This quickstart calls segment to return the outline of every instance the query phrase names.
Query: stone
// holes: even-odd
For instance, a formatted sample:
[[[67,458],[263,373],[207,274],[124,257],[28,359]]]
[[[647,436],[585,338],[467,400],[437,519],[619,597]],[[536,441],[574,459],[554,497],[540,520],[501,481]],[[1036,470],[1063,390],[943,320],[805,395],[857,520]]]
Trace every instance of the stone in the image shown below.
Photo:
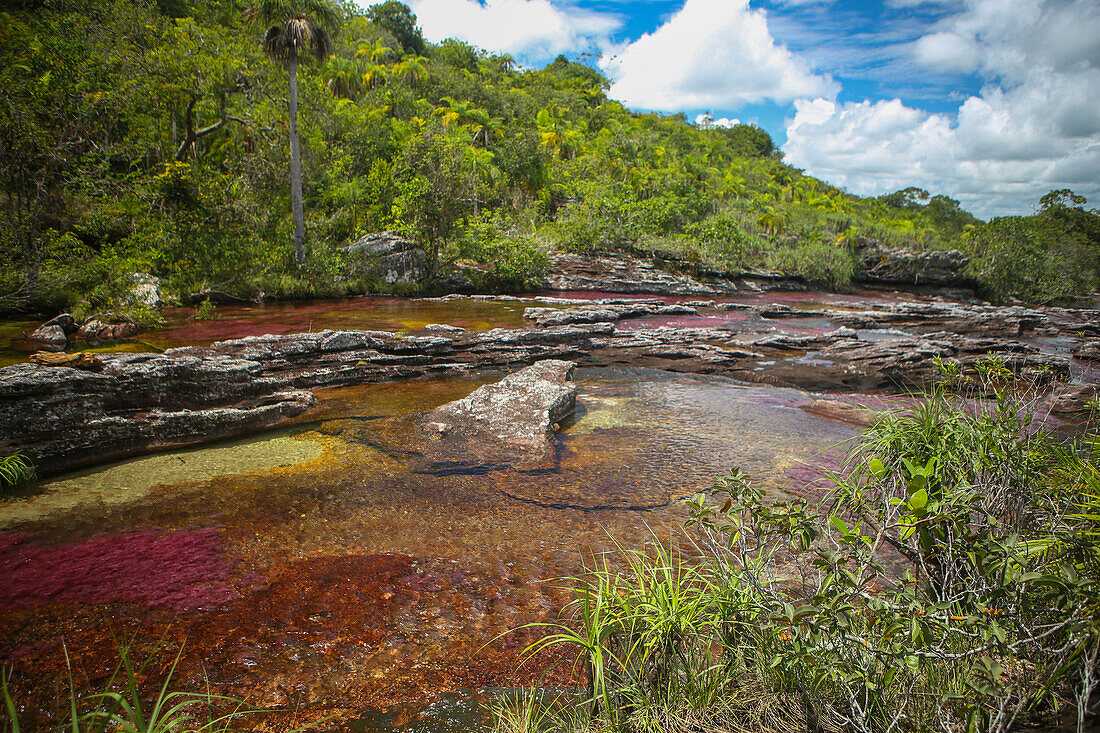
[[[572,380],[575,363],[561,360],[544,360],[508,376],[497,383],[480,387],[466,397],[444,405],[428,412],[423,421],[426,430],[451,435],[461,434],[468,439],[541,452],[547,448],[555,432],[554,425],[574,412],[576,401],[576,387]]]
[[[129,293],[129,302],[153,309],[161,308],[165,303],[162,298],[160,289],[161,283],[160,279],[148,273],[134,273],[132,277],[134,283]]]
[[[129,338],[141,332],[141,328],[137,324],[127,321],[116,323],[110,323],[94,318],[85,322],[76,333],[76,338],[89,341],[115,340]]]
[[[877,419],[878,415],[876,411],[854,404],[838,400],[816,399],[802,408],[808,412],[831,419],[838,420],[861,426],[869,426]]]
[[[44,323],[43,326],[60,326],[66,334],[71,334],[77,331],[79,327],[76,323],[72,315],[68,313],[63,313]]]
[[[1080,360],[1095,361],[1100,361],[1100,340],[1092,340],[1079,343],[1072,348],[1071,352],[1073,356]]]
[[[582,255],[569,253],[550,254],[550,266],[544,284],[549,289],[565,291],[592,291],[622,293],[639,293],[693,295],[736,291],[730,288],[706,284],[686,275],[680,275],[664,271],[651,260],[618,256],[587,257]]]
[[[625,303],[608,303],[595,306],[564,309],[537,307],[526,308],[524,312],[524,320],[531,320],[540,327],[548,327],[572,324],[614,322],[625,319],[661,315],[697,315],[697,309],[681,304],[666,304],[659,302],[629,302]]]
[[[62,366],[15,365],[0,370],[0,453],[25,450],[35,456],[41,475],[141,452],[154,444],[150,415],[168,427],[158,446],[182,445],[207,439],[198,430],[223,437],[268,426],[308,408],[304,390],[515,368],[550,359],[590,366],[650,367],[685,373],[718,374],[747,382],[781,385],[816,391],[896,390],[923,386],[938,378],[937,357],[968,370],[992,352],[1018,377],[1056,392],[1051,408],[1075,416],[1090,399],[1087,392],[1069,394],[1055,379],[1069,380],[1070,355],[1031,336],[1051,330],[1085,351],[1100,338],[1100,311],[913,302],[817,312],[818,318],[843,327],[825,333],[805,335],[775,333],[750,339],[718,327],[669,327],[617,328],[614,322],[580,323],[475,332],[444,330],[405,336],[381,331],[335,331],[250,337],[153,353],[103,354],[99,373]],[[409,449],[418,452],[430,439],[433,451],[459,450],[463,441],[455,422],[434,418],[399,427],[420,441]],[[563,418],[551,409],[529,451],[499,440],[480,440],[478,450],[545,461],[546,432]],[[615,315],[670,307],[663,303],[615,299],[584,303],[583,308],[610,309]],[[580,309],[540,309],[540,317]],[[1090,379],[1085,364],[1077,364],[1078,378]],[[877,328],[872,338],[858,329]]]
[[[1086,417],[1097,412],[1100,396],[1100,391],[1095,385],[1085,385],[1081,386],[1062,386],[1057,388],[1044,404],[1048,411],[1053,414],[1070,417]]]
[[[344,246],[343,251],[350,266],[349,275],[356,276],[375,276],[388,284],[414,284],[426,279],[430,273],[430,260],[426,251],[417,244],[392,231],[386,231],[367,235]]]
[[[941,251],[937,250],[920,252],[899,248],[889,248],[873,240],[863,239],[857,241],[856,254],[860,267],[857,277],[860,282],[963,287],[975,287],[975,280],[964,273],[970,259],[958,250]]]
[[[28,336],[26,340],[39,344],[42,350],[54,352],[63,352],[69,345],[69,340],[62,326],[45,324],[41,326]]]

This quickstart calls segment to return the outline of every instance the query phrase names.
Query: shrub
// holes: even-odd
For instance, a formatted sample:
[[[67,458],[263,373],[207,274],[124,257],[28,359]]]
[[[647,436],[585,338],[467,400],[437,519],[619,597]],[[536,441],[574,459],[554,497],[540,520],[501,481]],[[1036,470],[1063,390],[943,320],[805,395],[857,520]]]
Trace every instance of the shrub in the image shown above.
[[[564,645],[575,648],[589,671],[584,725],[634,731],[668,729],[911,731],[939,730],[1004,731],[1049,718],[1071,702],[1081,731],[1097,683],[1100,631],[1100,440],[1095,434],[1078,442],[1060,443],[1032,425],[1028,396],[997,387],[1001,374],[994,363],[968,382],[955,375],[953,387],[975,386],[996,396],[992,403],[975,403],[942,388],[871,427],[831,478],[831,502],[815,508],[805,499],[775,501],[737,471],[688,503],[698,549],[691,557],[659,543],[646,551],[623,550],[617,564],[605,559],[576,582],[577,596],[570,613],[528,651]]]
[[[785,274],[801,278],[811,283],[832,288],[844,286],[851,282],[856,270],[855,260],[848,249],[831,245],[818,241],[811,241],[780,249],[771,253],[768,263],[770,267],[781,271]]]

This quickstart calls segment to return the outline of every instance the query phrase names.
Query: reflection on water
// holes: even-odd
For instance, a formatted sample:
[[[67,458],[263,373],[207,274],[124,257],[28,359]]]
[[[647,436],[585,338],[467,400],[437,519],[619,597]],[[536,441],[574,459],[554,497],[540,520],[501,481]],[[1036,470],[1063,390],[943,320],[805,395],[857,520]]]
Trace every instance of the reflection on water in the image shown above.
[[[564,425],[552,461],[534,471],[498,464],[476,472],[425,471],[433,456],[393,450],[410,415],[464,395],[485,380],[439,379],[338,389],[319,394],[319,407],[288,436],[219,446],[221,465],[176,484],[164,466],[198,452],[174,453],[125,464],[133,484],[157,489],[126,496],[125,503],[87,502],[19,516],[16,507],[35,503],[36,497],[16,498],[0,505],[13,518],[0,538],[0,586],[16,553],[25,558],[56,544],[85,559],[85,543],[129,542],[154,532],[144,545],[197,547],[194,532],[214,533],[219,544],[199,543],[206,554],[215,546],[223,557],[207,564],[218,577],[187,576],[196,588],[229,583],[215,608],[200,594],[193,606],[163,604],[142,595],[142,603],[41,602],[33,577],[21,576],[27,592],[0,615],[0,655],[16,663],[25,694],[44,706],[54,676],[64,673],[57,638],[94,678],[111,671],[111,635],[126,631],[145,639],[185,640],[180,679],[198,682],[205,673],[216,690],[267,707],[293,706],[305,717],[335,713],[350,721],[366,710],[416,711],[445,691],[528,684],[539,678],[550,658],[519,668],[519,655],[536,631],[513,631],[527,622],[552,619],[571,596],[561,578],[577,574],[593,552],[612,551],[615,541],[636,546],[655,535],[667,537],[686,518],[679,499],[708,486],[714,477],[737,465],[776,492],[788,482],[788,468],[849,438],[856,429],[797,409],[808,398],[796,390],[740,386],[728,380],[632,369],[579,370],[579,415]],[[71,489],[86,479],[88,493],[96,492],[93,472],[45,484],[41,490]],[[577,682],[566,665],[546,678],[547,685]],[[279,464],[246,461],[249,452],[285,456]],[[169,569],[139,562],[151,578]],[[95,565],[83,570],[94,583]]]

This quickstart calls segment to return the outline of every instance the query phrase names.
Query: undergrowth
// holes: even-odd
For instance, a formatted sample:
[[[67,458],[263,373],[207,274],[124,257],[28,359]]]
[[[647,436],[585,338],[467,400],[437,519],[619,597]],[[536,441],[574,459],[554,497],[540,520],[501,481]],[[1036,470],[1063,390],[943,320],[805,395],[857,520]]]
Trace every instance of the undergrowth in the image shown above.
[[[538,625],[546,634],[527,649],[528,658],[552,646],[572,649],[587,681],[583,704],[554,713],[531,703],[497,714],[498,730],[733,731],[1009,731],[1036,724],[1082,730],[1096,713],[1100,640],[1100,438],[1094,431],[1074,440],[1059,439],[1034,420],[1035,404],[1006,379],[1003,365],[992,359],[970,375],[946,371],[944,385],[870,426],[820,492],[828,498],[817,506],[804,499],[776,500],[736,471],[690,501],[686,550],[669,541],[628,549],[594,563],[572,582],[577,597],[558,622]]]
[[[0,490],[29,482],[36,477],[36,472],[33,464],[29,458],[20,452],[17,452],[8,456],[0,457]]]

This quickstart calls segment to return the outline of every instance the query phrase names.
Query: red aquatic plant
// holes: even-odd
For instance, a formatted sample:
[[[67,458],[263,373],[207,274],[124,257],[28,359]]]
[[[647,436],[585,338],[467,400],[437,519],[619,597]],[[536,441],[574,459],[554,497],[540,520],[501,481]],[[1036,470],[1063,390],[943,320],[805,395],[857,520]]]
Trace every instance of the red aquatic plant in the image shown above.
[[[234,563],[225,557],[222,541],[216,529],[170,531],[150,530],[98,537],[75,543],[56,545],[36,543],[29,536],[0,533],[0,607],[23,607],[57,603],[133,603],[149,608],[182,612],[219,605],[237,596],[229,582]]]

